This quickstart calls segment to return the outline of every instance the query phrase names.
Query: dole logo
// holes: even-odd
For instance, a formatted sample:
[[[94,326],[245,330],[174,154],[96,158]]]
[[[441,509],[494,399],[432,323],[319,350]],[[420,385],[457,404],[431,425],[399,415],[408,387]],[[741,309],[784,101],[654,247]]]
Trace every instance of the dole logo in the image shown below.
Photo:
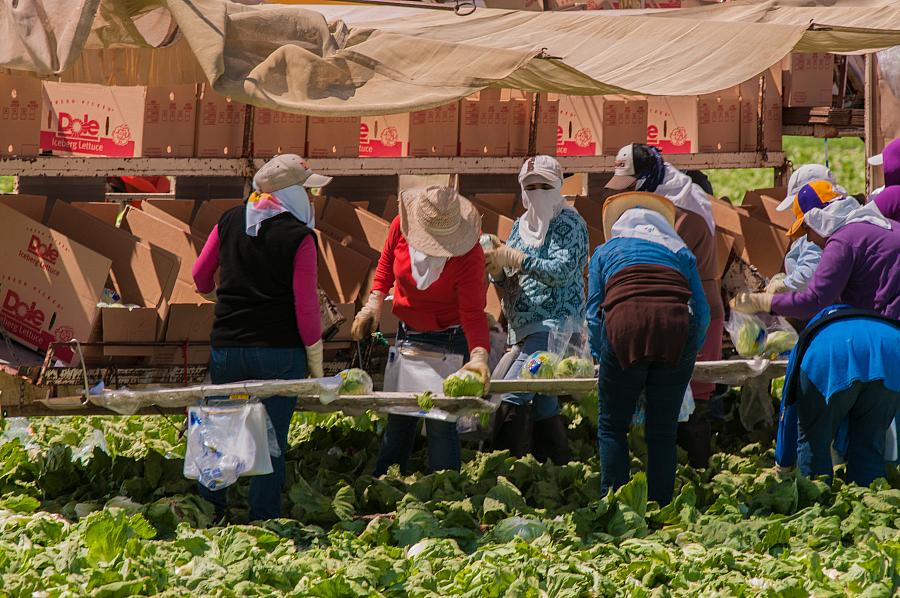
[[[45,320],[45,315],[43,311],[38,309],[35,302],[28,303],[20,298],[14,291],[8,290],[3,302],[3,311],[9,313],[17,320],[38,329],[42,328]]]
[[[86,113],[80,120],[65,112],[60,112],[58,116],[58,131],[65,136],[78,137],[91,137],[95,138],[99,136],[100,129],[99,122],[89,118]]]
[[[28,252],[36,256],[42,260],[50,264],[56,264],[59,257],[59,253],[52,243],[43,244],[38,236],[34,235],[33,234],[28,245]]]

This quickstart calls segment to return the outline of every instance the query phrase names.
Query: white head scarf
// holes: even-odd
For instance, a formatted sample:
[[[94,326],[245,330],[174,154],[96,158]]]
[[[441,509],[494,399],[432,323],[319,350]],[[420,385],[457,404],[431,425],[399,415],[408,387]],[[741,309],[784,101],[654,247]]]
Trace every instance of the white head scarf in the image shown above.
[[[520,172],[519,179],[522,190],[522,201],[526,212],[519,220],[519,235],[525,246],[536,247],[543,245],[550,223],[560,212],[565,204],[561,191],[563,180],[562,170],[557,160],[553,157],[540,155],[526,161]],[[552,189],[525,190],[526,185],[537,183],[551,185]]]
[[[425,290],[439,279],[448,259],[449,258],[430,256],[416,249],[407,243],[410,257],[412,275],[418,290]]]
[[[674,228],[659,212],[643,208],[632,208],[625,211],[611,227],[611,238],[637,238],[656,243],[664,246],[674,253],[686,247],[684,241],[679,237]]]
[[[789,181],[786,198],[781,202],[777,208],[778,211],[785,211],[791,208],[793,205],[794,198],[801,189],[806,185],[817,180],[824,180],[830,182],[836,192],[846,195],[846,191],[836,183],[834,175],[826,166],[819,164],[804,164],[791,174]]]
[[[266,194],[255,191],[246,203],[246,233],[254,237],[258,235],[259,229],[264,221],[285,212],[289,213],[312,229],[315,225],[315,214],[310,204],[309,198],[305,188],[300,185],[294,185]]]
[[[823,208],[813,208],[804,215],[803,224],[826,239],[848,224],[863,222],[875,225],[887,230],[891,230],[892,226],[890,222],[880,211],[876,203],[870,202],[862,206],[852,197],[830,201]]]
[[[692,181],[689,177],[666,162],[666,169],[664,179],[653,192],[668,198],[675,206],[702,216],[711,232],[715,234],[715,224],[710,197],[701,187]]]

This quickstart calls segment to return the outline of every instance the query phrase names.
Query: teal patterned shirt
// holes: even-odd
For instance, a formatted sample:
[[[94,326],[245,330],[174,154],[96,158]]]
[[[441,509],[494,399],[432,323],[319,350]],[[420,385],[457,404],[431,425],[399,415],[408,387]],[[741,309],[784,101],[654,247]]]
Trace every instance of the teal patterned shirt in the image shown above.
[[[509,324],[509,343],[517,344],[533,333],[548,331],[570,316],[583,321],[585,314],[585,290],[584,273],[587,263],[589,242],[586,224],[580,215],[572,208],[564,207],[551,222],[543,244],[539,247],[532,247],[523,243],[519,234],[519,219],[514,224],[506,244],[525,253],[521,271],[495,283],[504,291],[503,310]]]

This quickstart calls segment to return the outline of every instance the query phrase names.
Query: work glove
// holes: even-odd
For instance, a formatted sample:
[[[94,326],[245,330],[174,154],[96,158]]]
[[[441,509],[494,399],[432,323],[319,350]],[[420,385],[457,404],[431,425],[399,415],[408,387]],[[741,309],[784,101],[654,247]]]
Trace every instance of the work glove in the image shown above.
[[[507,268],[513,271],[517,271],[521,269],[524,258],[524,253],[507,245],[503,245],[495,249],[486,253],[486,268],[491,275],[496,271],[501,272]]]
[[[484,394],[488,394],[490,382],[490,371],[488,363],[489,353],[487,349],[480,347],[475,347],[470,353],[470,360],[460,369],[472,372],[480,377],[484,385]]]
[[[351,338],[355,341],[359,341],[371,335],[377,327],[380,321],[382,305],[384,301],[384,294],[378,291],[373,291],[370,295],[367,302],[355,317],[351,329]]]
[[[773,276],[766,287],[765,292],[769,294],[776,294],[790,291],[790,288],[786,284],[786,276],[784,273],[780,273]]]
[[[738,312],[747,314],[764,313],[770,313],[773,297],[773,293],[754,293],[744,292],[738,294],[730,303],[731,309]]]
[[[308,375],[312,378],[320,378],[324,377],[323,362],[323,342],[320,340],[315,343],[305,348],[306,352]]]

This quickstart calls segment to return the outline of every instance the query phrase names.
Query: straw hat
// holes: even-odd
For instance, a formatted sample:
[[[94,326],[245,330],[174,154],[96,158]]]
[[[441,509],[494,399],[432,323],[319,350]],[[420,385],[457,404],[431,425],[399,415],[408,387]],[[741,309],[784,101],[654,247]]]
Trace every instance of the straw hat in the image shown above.
[[[611,238],[611,230],[613,226],[626,210],[633,208],[640,208],[652,210],[659,213],[674,227],[676,210],[674,204],[663,196],[653,193],[636,191],[617,194],[610,197],[604,202],[602,214],[604,233],[606,239]]]
[[[452,257],[461,256],[469,252],[477,242],[481,233],[481,216],[470,202],[450,187],[432,186],[422,189],[410,189],[401,193],[399,204],[399,212],[401,232],[411,246],[420,251],[434,257]]]

